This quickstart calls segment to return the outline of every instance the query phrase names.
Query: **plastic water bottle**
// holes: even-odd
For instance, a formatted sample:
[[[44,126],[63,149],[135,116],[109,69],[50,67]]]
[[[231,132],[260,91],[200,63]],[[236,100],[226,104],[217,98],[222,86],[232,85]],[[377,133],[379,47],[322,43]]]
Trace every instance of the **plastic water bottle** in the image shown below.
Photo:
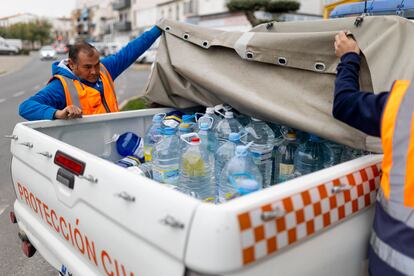
[[[278,148],[276,152],[274,171],[275,177],[275,182],[280,183],[288,180],[294,178],[294,173],[295,169],[294,164],[294,160],[295,152],[298,146],[297,138],[296,133],[293,129],[287,129],[287,131],[284,135],[284,140]]]
[[[345,149],[345,146],[342,145],[334,142],[333,141],[325,140],[325,144],[332,150],[333,154],[334,165],[341,163],[341,159],[342,153]]]
[[[161,138],[159,142],[155,145],[153,155],[153,179],[157,181],[162,183],[166,183],[176,185],[178,181],[179,177],[179,155],[180,157],[179,141],[174,128],[164,127],[161,132]]]
[[[224,117],[218,124],[216,128],[216,135],[220,146],[226,142],[228,141],[229,134],[233,132],[236,133],[240,133],[243,129],[242,125],[235,119],[234,118],[233,112],[227,111],[226,110]]]
[[[355,159],[356,159],[362,156],[366,155],[366,152],[362,150],[349,147],[344,147],[344,150],[342,151],[341,158],[341,163]]]
[[[207,107],[204,115],[197,120],[198,124],[199,124],[205,121],[209,121],[208,122],[212,119],[213,121],[211,128],[213,131],[215,130],[218,123],[221,119],[221,117],[215,113],[215,111],[214,107]]]
[[[236,147],[235,155],[224,167],[220,177],[220,184],[218,188],[218,202],[222,203],[237,197],[251,193],[262,189],[263,185],[263,178],[258,168],[249,156],[248,147],[240,145]]]
[[[326,145],[322,139],[314,135],[310,135],[309,139],[304,144],[300,144],[295,154],[295,159],[294,164],[295,168],[295,172],[297,176],[311,173],[331,166],[334,164],[334,158],[332,150]]]
[[[279,170],[275,168],[275,162],[278,149],[278,148],[282,143],[284,141],[283,130],[283,126],[272,122],[268,124],[270,128],[271,128],[273,132],[275,137],[274,140],[274,145],[272,155],[272,165],[273,171],[272,169],[271,185],[272,185],[277,182],[277,178],[279,176],[274,173]]]
[[[186,150],[182,155],[180,163],[180,183],[179,187],[195,192],[203,200],[209,202],[215,202],[215,187],[212,181],[213,171],[212,173],[211,163],[212,157],[210,153],[202,146],[200,138],[194,136],[186,149]]]
[[[143,139],[134,133],[132,132],[126,132],[122,134],[116,139],[116,147],[117,151],[120,155],[124,157],[129,156],[134,156],[139,159],[142,164],[144,161],[144,144]]]
[[[240,139],[240,134],[238,133],[230,133],[229,136],[229,141],[225,143],[217,149],[216,153],[215,154],[215,164],[214,168],[215,172],[216,187],[220,186],[220,176],[225,165],[233,158],[235,154],[236,146],[241,144]]]
[[[145,162],[151,162],[152,160],[152,154],[154,147],[155,143],[160,139],[161,133],[161,127],[162,127],[161,123],[165,116],[165,114],[158,114],[154,115],[152,120],[152,124],[147,130],[144,137],[144,152]]]
[[[217,139],[215,135],[211,130],[212,121],[210,125],[209,123],[205,121],[206,122],[201,122],[199,125],[199,129],[198,135],[201,140],[202,146],[206,148],[211,155],[214,156],[215,152],[216,152],[218,147],[218,143]]]
[[[258,167],[263,177],[263,187],[265,188],[271,186],[272,168],[272,153],[274,146],[274,133],[270,127],[264,122],[256,118],[252,118],[250,123],[246,126],[245,130],[247,134],[242,138],[243,143],[253,142],[249,149],[252,155],[253,160]]]
[[[243,127],[247,126],[251,121],[251,118],[248,116],[236,110],[234,110],[234,116],[236,120],[240,122]]]

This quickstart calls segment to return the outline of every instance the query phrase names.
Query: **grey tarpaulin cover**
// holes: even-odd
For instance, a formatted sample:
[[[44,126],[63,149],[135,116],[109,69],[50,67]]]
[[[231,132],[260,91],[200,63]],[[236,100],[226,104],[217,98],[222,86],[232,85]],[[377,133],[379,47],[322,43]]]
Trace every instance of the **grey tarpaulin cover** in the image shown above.
[[[185,108],[198,105],[211,106],[222,103],[226,103],[251,116],[288,125],[345,144],[367,150],[380,151],[379,139],[373,138],[334,119],[332,115],[332,105],[336,68],[339,61],[334,52],[334,36],[341,30],[349,31],[353,34],[363,52],[360,80],[361,90],[378,92],[389,91],[394,79],[409,79],[413,78],[414,62],[412,55],[414,44],[414,24],[406,19],[394,16],[366,17],[360,27],[354,27],[355,18],[300,22],[275,23],[271,25],[261,25],[248,32],[225,32],[167,20],[160,22],[159,27],[165,30],[161,38],[156,61],[153,65],[152,72],[146,88],[146,98],[162,105],[180,108]]]

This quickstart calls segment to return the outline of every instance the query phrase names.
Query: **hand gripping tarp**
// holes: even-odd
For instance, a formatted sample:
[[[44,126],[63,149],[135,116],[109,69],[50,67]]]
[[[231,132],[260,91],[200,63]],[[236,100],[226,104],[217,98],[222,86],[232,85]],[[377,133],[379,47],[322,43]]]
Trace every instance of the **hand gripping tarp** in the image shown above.
[[[146,88],[146,98],[162,105],[180,108],[186,108],[196,106],[211,106],[222,103],[227,103],[248,115],[269,121],[279,122],[350,146],[377,152],[381,151],[379,139],[367,136],[332,117],[332,107],[336,69],[339,61],[334,52],[334,37],[341,30],[348,31],[353,34],[363,52],[360,79],[360,89],[377,93],[390,90],[394,79],[412,79],[414,71],[414,23],[400,17],[388,16],[386,17],[366,17],[360,27],[354,27],[355,18],[315,21],[278,23],[261,25],[246,33],[221,31],[165,20],[158,25],[164,30],[159,46],[157,59],[153,66],[151,75]]]

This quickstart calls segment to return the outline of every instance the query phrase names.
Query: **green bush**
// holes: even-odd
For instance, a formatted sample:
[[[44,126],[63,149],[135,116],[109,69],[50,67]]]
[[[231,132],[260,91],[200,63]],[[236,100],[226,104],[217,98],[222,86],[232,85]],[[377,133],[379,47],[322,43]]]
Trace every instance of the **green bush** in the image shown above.
[[[271,0],[267,5],[265,9],[266,11],[276,13],[285,13],[289,12],[296,11],[300,8],[300,3],[296,1],[282,0]]]
[[[121,110],[121,111],[136,110],[148,108],[151,105],[145,99],[141,98],[137,98],[129,101]]]

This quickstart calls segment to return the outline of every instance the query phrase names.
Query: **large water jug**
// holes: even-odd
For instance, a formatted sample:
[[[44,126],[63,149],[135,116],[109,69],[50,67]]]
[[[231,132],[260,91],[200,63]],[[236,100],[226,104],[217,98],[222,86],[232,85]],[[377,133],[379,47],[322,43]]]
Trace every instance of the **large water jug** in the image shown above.
[[[152,160],[152,151],[153,153],[154,146],[160,138],[161,136],[161,129],[162,125],[161,124],[165,116],[165,114],[157,114],[153,116],[152,123],[148,129],[147,130],[144,137],[144,152],[145,162],[151,162]]]
[[[199,124],[205,121],[210,122],[211,118],[213,122],[211,128],[214,132],[218,123],[222,118],[223,117],[221,117],[215,113],[215,111],[214,107],[207,107],[206,110],[205,114],[198,119],[198,124]]]
[[[176,129],[168,127],[164,127],[161,132],[161,138],[159,142],[155,145],[153,155],[153,179],[157,181],[162,183],[166,183],[176,185],[178,181],[179,177],[179,157],[180,155],[179,142],[178,138],[176,134]]]
[[[218,141],[220,147],[223,144],[228,141],[229,134],[233,132],[236,133],[240,133],[243,129],[242,125],[234,118],[233,112],[227,111],[226,111],[223,119],[219,121],[219,122],[216,128],[216,134]]]
[[[204,121],[199,123],[199,128],[198,135],[201,140],[202,144],[202,146],[206,148],[212,155],[213,157],[218,147],[218,142],[214,132],[212,132],[211,127],[213,122],[211,121],[210,122]]]
[[[298,146],[296,131],[288,127],[284,133],[284,139],[277,149],[275,155],[275,163],[274,170],[275,180],[275,184],[283,182],[293,178],[295,169],[294,164],[294,160],[295,152]]]
[[[186,150],[181,156],[180,165],[180,182],[179,186],[192,191],[200,197],[203,201],[210,202],[215,202],[215,186],[212,180],[213,172],[211,166],[212,155],[202,145],[201,139],[197,137],[193,137]]]
[[[304,144],[300,144],[295,154],[294,164],[295,168],[295,173],[297,176],[311,173],[331,166],[334,164],[334,155],[330,147],[327,146],[322,139],[314,135],[310,135],[309,139]]]
[[[215,154],[215,164],[214,168],[215,172],[216,187],[220,186],[220,176],[225,165],[233,158],[235,154],[235,150],[237,145],[240,145],[240,134],[238,133],[230,133],[229,136],[229,141],[225,143],[217,149],[216,153]]]
[[[218,202],[222,203],[237,197],[257,191],[263,188],[263,179],[258,167],[254,163],[249,155],[248,147],[240,145],[236,147],[235,155],[224,167],[220,177],[220,185],[218,188]]]
[[[194,122],[193,121],[194,116],[192,115],[183,115],[182,120],[182,122],[178,125],[178,129],[177,133],[179,141],[180,147],[180,151],[183,153],[188,144],[186,143],[181,139],[180,138],[181,136],[186,134],[193,133],[195,130],[196,123]]]
[[[255,118],[251,118],[251,122],[246,126],[245,130],[246,134],[242,138],[243,143],[246,144],[253,142],[249,148],[255,163],[258,167],[263,177],[263,187],[265,188],[271,186],[272,168],[272,153],[274,146],[274,140],[275,138],[274,133],[270,127],[264,122],[260,120]]]

